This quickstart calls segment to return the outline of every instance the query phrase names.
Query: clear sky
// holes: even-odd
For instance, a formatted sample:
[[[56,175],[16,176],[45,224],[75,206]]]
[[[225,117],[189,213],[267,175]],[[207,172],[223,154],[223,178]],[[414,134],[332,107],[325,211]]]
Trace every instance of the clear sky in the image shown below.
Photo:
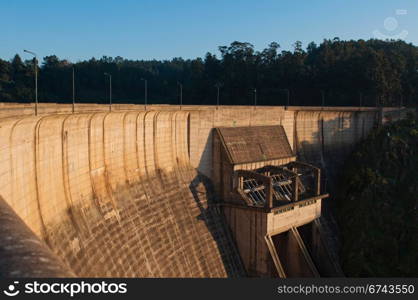
[[[203,57],[208,51],[218,54],[218,46],[228,45],[235,40],[252,43],[259,51],[275,40],[285,49],[290,49],[296,40],[302,41],[304,46],[311,41],[320,42],[325,38],[357,39],[395,37],[418,45],[418,0],[410,0],[240,0],[83,0],[0,0],[0,58],[11,59],[17,52],[25,59],[30,57],[22,51],[27,49],[37,52],[39,57],[55,54],[60,58],[75,61],[106,55],[114,57],[119,56],[131,59],[169,59],[180,56],[186,58]]]

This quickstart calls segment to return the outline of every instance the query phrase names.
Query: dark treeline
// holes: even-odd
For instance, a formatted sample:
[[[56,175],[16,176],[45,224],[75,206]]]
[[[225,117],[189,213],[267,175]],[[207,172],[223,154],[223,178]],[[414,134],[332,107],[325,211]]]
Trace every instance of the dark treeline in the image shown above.
[[[108,78],[104,76],[104,72],[112,74],[113,101],[117,103],[144,103],[144,77],[148,82],[148,103],[179,104],[179,83],[183,84],[183,104],[216,104],[217,92],[216,86],[220,85],[220,104],[254,104],[254,89],[257,89],[257,105],[285,105],[287,101],[287,91],[290,91],[290,105],[321,105],[323,98],[326,105],[350,105],[357,106],[361,103],[368,106],[380,105],[393,106],[403,103],[414,107],[418,102],[418,47],[401,41],[362,40],[354,41],[342,41],[336,38],[332,40],[324,40],[319,46],[312,42],[304,49],[301,42],[295,42],[293,51],[281,51],[279,44],[274,42],[262,51],[256,51],[250,43],[233,42],[230,46],[219,47],[220,54],[207,53],[205,58],[187,59],[177,58],[161,61],[128,60],[121,57],[105,57],[74,63],[60,59],[54,55],[44,57],[39,69],[39,102],[70,102],[72,98],[72,69],[75,69],[75,88],[77,102],[108,102]],[[17,54],[11,61],[0,60],[0,101],[32,102],[34,98],[34,60],[23,60]]]

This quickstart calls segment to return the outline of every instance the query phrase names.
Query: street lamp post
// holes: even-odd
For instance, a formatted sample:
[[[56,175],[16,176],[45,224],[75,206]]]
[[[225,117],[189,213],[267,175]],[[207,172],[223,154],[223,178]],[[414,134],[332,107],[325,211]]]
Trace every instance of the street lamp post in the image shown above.
[[[37,54],[33,52],[28,50],[24,50],[24,52],[28,53],[34,56],[35,62],[34,60],[35,82],[35,116],[37,116],[38,108],[38,96],[37,79]]]
[[[109,77],[109,111],[113,110],[112,109],[112,78],[111,74],[107,73],[104,73],[104,75]]]
[[[216,89],[217,87],[217,110],[219,105],[220,99],[220,89],[222,86],[222,84],[221,83],[216,83],[218,84],[215,84]]]
[[[257,90],[258,89],[254,88],[254,105],[256,109],[257,103]]]
[[[145,110],[147,109],[147,80],[143,78],[140,79],[143,81],[144,81],[144,88],[145,88],[144,92],[144,96]]]
[[[183,95],[182,92],[183,86],[179,81],[178,84],[180,88],[180,111],[182,108],[182,101],[183,103],[182,96]]]
[[[75,72],[74,67],[73,65],[72,72],[72,113],[76,112],[75,111]]]
[[[290,106],[290,93],[289,89],[281,89],[281,90],[286,92],[287,98],[286,103],[287,105],[285,106]]]

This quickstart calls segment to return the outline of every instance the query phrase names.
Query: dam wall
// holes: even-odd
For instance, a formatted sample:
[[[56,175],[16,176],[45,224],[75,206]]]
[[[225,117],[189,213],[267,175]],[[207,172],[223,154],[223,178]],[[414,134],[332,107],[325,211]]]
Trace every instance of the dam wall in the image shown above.
[[[374,109],[336,109],[265,107],[151,106],[121,105],[112,107],[112,112],[107,105],[78,105],[76,113],[72,113],[71,105],[39,104],[38,116],[33,116],[33,105],[3,104],[0,108],[0,195],[36,236],[75,276],[150,277],[231,277],[245,275],[240,259],[229,231],[216,205],[219,200],[215,195],[212,180],[212,135],[214,127],[229,127],[267,125],[283,125],[292,147],[303,160],[314,162],[332,172],[335,165],[344,158],[354,144],[366,135],[377,121],[378,111]]]
[[[301,161],[310,162],[324,169],[332,178],[340,165],[356,143],[367,136],[368,132],[379,122],[379,111],[374,109],[342,108],[331,108],[323,109],[315,107],[295,107],[291,108],[279,107],[259,107],[255,108],[247,107],[234,108],[229,106],[221,109],[201,110],[192,113],[190,119],[190,159],[191,165],[207,176],[211,178],[212,166],[212,128],[221,127],[255,126],[270,125],[283,125],[292,149]]]

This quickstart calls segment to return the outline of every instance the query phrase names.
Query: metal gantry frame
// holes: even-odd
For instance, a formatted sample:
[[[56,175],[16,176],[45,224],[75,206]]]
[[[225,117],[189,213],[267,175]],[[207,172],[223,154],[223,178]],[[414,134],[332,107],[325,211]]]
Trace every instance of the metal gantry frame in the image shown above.
[[[236,191],[246,203],[249,206],[269,208],[299,201],[302,197],[314,197],[320,195],[320,169],[312,165],[295,161],[281,166],[266,166],[257,170],[237,170],[234,174],[234,186]],[[304,175],[314,180],[304,180]]]
[[[24,52],[28,53],[34,56],[34,64],[35,82],[35,116],[39,115],[38,114],[38,71],[37,73],[38,66],[38,62],[37,55],[35,52],[27,50],[24,50]]]
[[[254,205],[257,206],[264,206],[265,198],[266,200],[266,195],[264,185],[260,185],[255,179],[249,178],[243,180],[243,185],[244,193],[252,200]]]

